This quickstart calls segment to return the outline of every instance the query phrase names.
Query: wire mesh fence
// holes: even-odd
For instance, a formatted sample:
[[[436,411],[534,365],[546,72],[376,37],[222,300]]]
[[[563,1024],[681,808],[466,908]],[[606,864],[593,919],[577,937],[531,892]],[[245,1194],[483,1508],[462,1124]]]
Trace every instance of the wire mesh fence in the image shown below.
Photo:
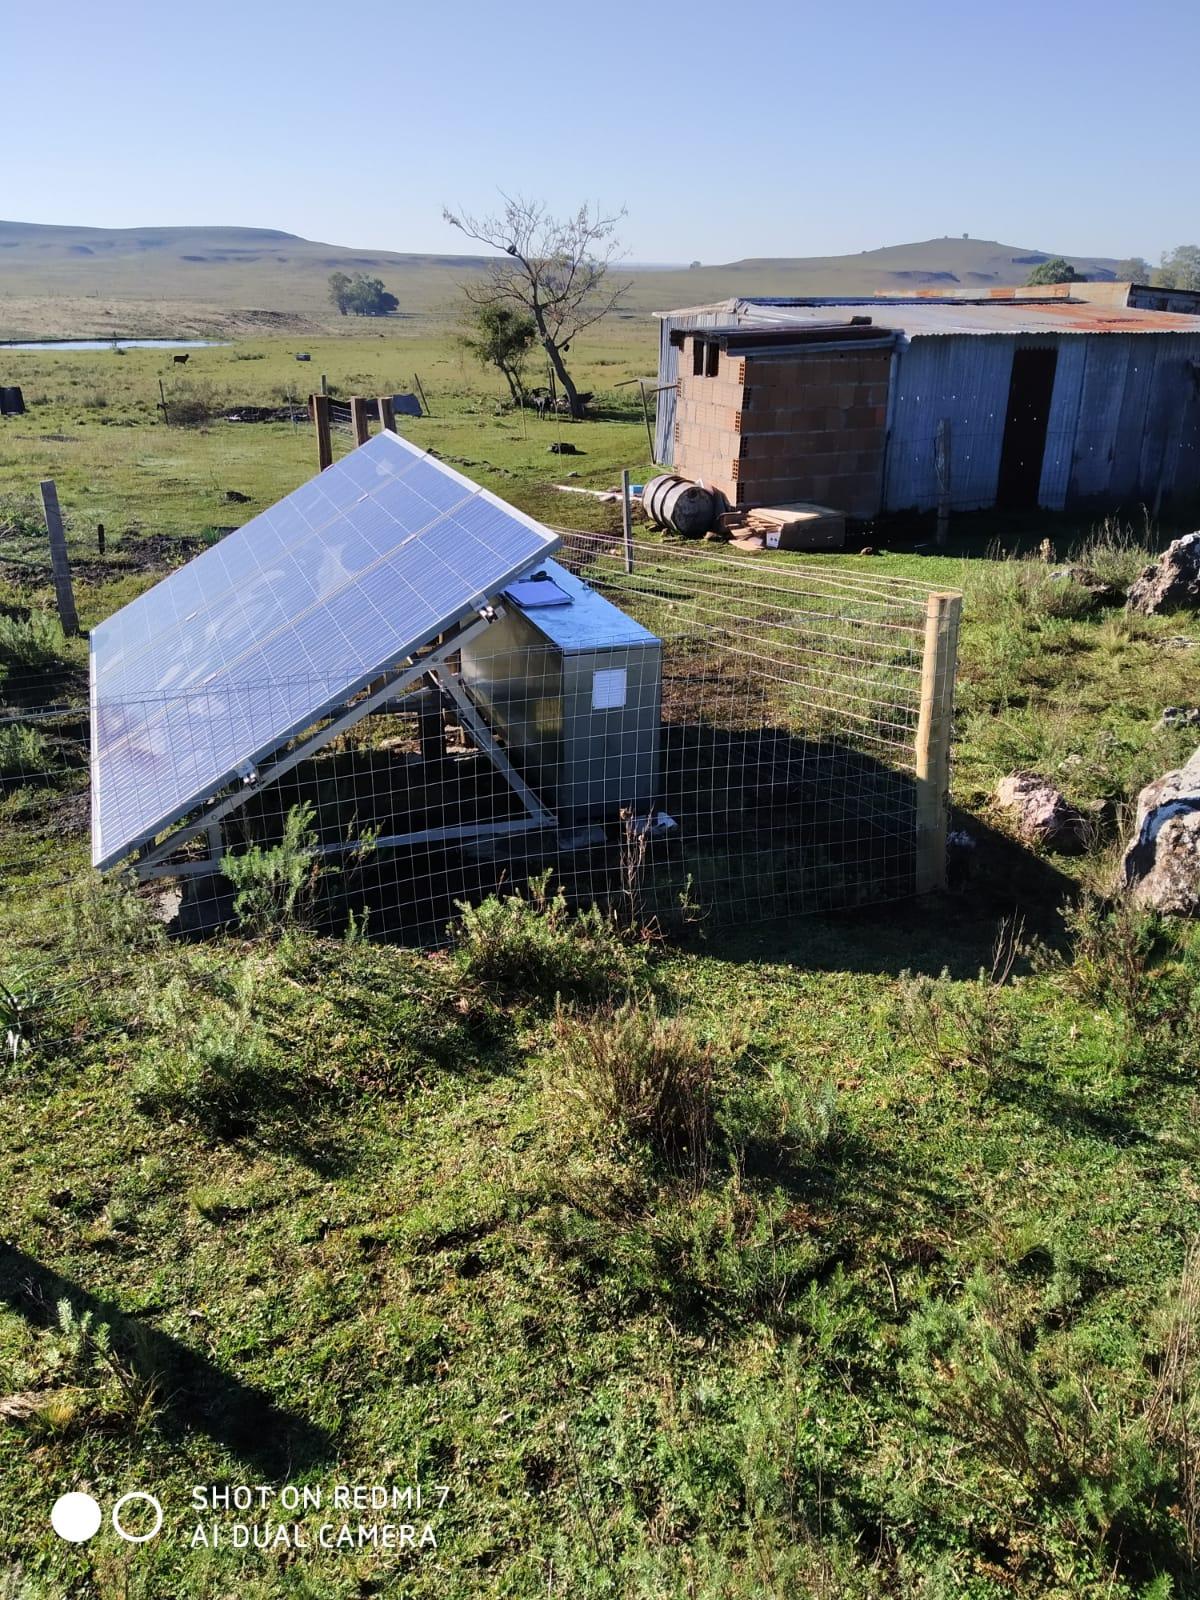
[[[132,864],[142,877],[178,880],[175,929],[187,931],[275,917],[427,946],[445,940],[460,906],[548,880],[576,905],[598,904],[632,924],[666,931],[693,922],[714,926],[898,899],[917,887],[923,799],[918,747],[929,701],[927,594],[923,586],[800,561],[768,566],[706,546],[681,546],[566,531],[557,561],[628,620],[603,646],[573,644],[547,622],[554,610],[500,600],[468,641],[443,638],[388,674],[197,803],[173,834],[143,841]],[[89,712],[76,692],[52,706],[32,703],[34,678],[5,682],[0,710],[0,829],[6,837],[3,871],[89,876]],[[178,784],[206,725],[245,717],[245,697],[268,694],[317,705],[333,700],[329,683],[243,685],[235,692],[162,695],[102,708],[105,740],[128,740],[139,785]]]

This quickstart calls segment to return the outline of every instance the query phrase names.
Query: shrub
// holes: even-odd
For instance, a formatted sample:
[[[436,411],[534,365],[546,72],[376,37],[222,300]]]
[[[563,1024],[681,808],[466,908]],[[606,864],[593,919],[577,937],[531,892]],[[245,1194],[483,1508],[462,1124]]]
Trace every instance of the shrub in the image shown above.
[[[304,926],[310,921],[323,868],[317,852],[317,837],[312,827],[314,808],[306,802],[289,810],[282,839],[271,847],[252,846],[240,854],[225,856],[221,871],[235,889],[234,912],[243,931],[257,937],[293,926]]]
[[[760,1076],[741,1074],[718,1108],[717,1119],[725,1137],[744,1159],[760,1154],[776,1166],[782,1160],[809,1164],[833,1152],[846,1138],[846,1125],[836,1086],[829,1078],[810,1083],[794,1065],[790,1071],[770,1067]]]
[[[588,1120],[618,1142],[642,1144],[671,1169],[704,1176],[713,1131],[715,1058],[713,1045],[700,1041],[685,1020],[661,1017],[653,1001],[630,1001],[618,1008],[605,1010],[585,1019],[558,1012],[556,1031],[563,1070],[562,1090],[583,1109]]]
[[[146,900],[137,894],[132,876],[118,874],[104,877],[90,874],[66,900],[66,943],[77,954],[104,953],[145,949],[163,941],[165,935],[162,923],[157,919]]]
[[[1081,618],[1093,613],[1096,604],[1093,594],[1071,578],[1054,576],[1055,570],[1042,562],[1013,558],[987,563],[974,578],[971,593],[972,607],[981,618],[993,621],[1008,621],[1044,618]]]
[[[42,543],[45,539],[45,528],[42,516],[34,501],[23,496],[13,496],[0,499],[0,534],[6,538],[31,539]],[[28,404],[35,404],[39,401],[27,397]]]
[[[1084,567],[1098,578],[1125,589],[1137,578],[1144,567],[1155,559],[1154,541],[1147,515],[1140,531],[1110,515],[1092,530],[1090,537],[1071,551],[1071,560]]]
[[[532,998],[552,999],[555,993],[590,998],[628,987],[637,969],[638,955],[622,938],[612,918],[595,906],[572,912],[561,889],[549,893],[550,871],[529,881],[527,895],[491,896],[476,907],[459,901],[460,918],[450,931],[458,943],[458,958],[468,978],[496,985],[509,993],[523,993]]]
[[[0,782],[22,779],[46,771],[47,759],[47,749],[45,740],[36,730],[22,724],[0,725]]]
[[[938,977],[900,972],[891,1005],[890,1026],[924,1061],[945,1069],[976,1068],[990,1079],[1007,1069],[1018,1041],[1019,1027],[1005,1000],[1004,988],[1022,951],[1019,927],[1005,923],[994,946],[992,969],[981,969],[974,981],[955,981],[945,969]]]
[[[1084,1562],[1111,1582],[1168,1571],[1178,1576],[1195,1571],[1197,1555],[1195,1340],[1198,1306],[1196,1260],[1192,1254],[1164,1343],[1159,1380],[1151,1386],[1140,1367],[1118,1364],[1100,1340],[1051,1331],[1001,1283],[977,1273],[957,1305],[931,1305],[909,1324],[906,1376],[920,1400],[943,1423],[945,1456],[935,1465],[939,1484],[975,1501],[993,1529],[1011,1528],[1003,1537],[1024,1564],[1033,1558],[1058,1579]]]
[[[1109,906],[1087,893],[1065,916],[1074,944],[1072,960],[1063,973],[1066,987],[1092,1006],[1114,1008],[1123,1028],[1123,1054],[1130,1064],[1150,1065],[1157,1059],[1182,1067],[1195,1063],[1200,1032],[1200,989],[1193,954],[1170,923],[1119,898]]]
[[[29,1048],[36,1028],[40,1002],[37,993],[23,976],[15,976],[6,980],[0,980],[0,1027],[3,1031],[3,1047],[14,1065],[21,1053]]]
[[[64,658],[64,637],[60,626],[48,613],[33,610],[25,619],[0,614],[0,663],[10,669],[17,668],[29,671],[38,671],[61,664]]]
[[[148,1047],[131,1080],[135,1103],[145,1112],[162,1112],[190,1121],[213,1136],[244,1132],[268,1098],[265,1077],[268,1059],[266,1034],[253,1013],[253,990],[247,982],[236,991],[231,1002],[204,1000],[178,977],[147,1003]]]
[[[197,426],[211,421],[223,408],[225,402],[212,385],[193,381],[182,381],[175,384],[168,394],[166,405],[168,419],[172,425],[187,426]]]

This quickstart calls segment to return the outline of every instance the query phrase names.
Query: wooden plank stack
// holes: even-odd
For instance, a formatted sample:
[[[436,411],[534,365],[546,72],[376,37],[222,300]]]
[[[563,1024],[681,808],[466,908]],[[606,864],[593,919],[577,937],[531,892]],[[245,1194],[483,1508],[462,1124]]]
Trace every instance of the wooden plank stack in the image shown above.
[[[797,503],[770,507],[736,508],[719,518],[718,526],[731,534],[737,543],[761,540],[764,548],[807,551],[843,548],[845,537],[845,515],[838,510],[809,503]]]

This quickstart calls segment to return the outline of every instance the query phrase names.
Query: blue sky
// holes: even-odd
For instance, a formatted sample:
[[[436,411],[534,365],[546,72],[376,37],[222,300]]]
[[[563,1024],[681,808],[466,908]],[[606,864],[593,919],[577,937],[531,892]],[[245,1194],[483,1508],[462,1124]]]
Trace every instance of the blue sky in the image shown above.
[[[374,248],[463,251],[463,241],[440,221],[443,202],[487,210],[502,186],[568,209],[584,199],[629,211],[621,233],[633,260],[656,261],[838,253],[963,231],[1012,244],[1085,253],[1157,255],[1200,234],[1194,114],[1200,11],[1190,0],[948,6],[863,0],[813,5],[776,0],[656,5],[614,0],[517,6],[450,0],[347,6],[327,0],[156,0],[7,0],[0,8],[0,217],[111,226],[217,223],[273,226],[330,242]]]

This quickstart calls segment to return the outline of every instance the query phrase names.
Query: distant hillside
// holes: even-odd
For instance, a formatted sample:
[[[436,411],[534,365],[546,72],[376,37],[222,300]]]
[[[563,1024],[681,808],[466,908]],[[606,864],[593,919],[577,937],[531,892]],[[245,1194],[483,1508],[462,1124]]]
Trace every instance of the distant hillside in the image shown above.
[[[326,280],[333,270],[362,271],[381,276],[400,299],[401,313],[424,315],[451,310],[456,300],[458,284],[480,270],[483,258],[350,248],[300,238],[284,231],[220,226],[102,229],[0,221],[0,337],[37,333],[40,305],[54,301],[59,311],[55,328],[61,330],[63,302],[71,302],[68,323],[82,335],[136,319],[143,329],[155,321],[155,306],[177,326],[184,308],[213,314],[249,309],[327,322],[334,314],[327,301]],[[908,287],[953,289],[1024,283],[1032,267],[1050,254],[1062,254],[1083,274],[1092,278],[1113,278],[1116,260],[1029,249],[973,239],[941,238],[836,257],[742,259],[719,265],[628,271],[632,284],[629,307],[638,314],[737,295],[868,295]]]
[[[967,238],[948,237],[875,249],[851,255],[799,258],[750,258],[673,273],[656,274],[653,289],[669,286],[678,296],[674,304],[700,303],[730,295],[871,295],[883,291],[944,288],[948,291],[1024,284],[1035,265],[1053,255],[1062,254],[1084,277],[1099,280],[1115,278],[1116,258],[1085,257],[1058,250],[1041,250]]]
[[[0,271],[69,263],[73,266],[101,269],[111,263],[136,263],[150,269],[237,264],[307,268],[329,272],[341,268],[404,270],[434,266],[460,267],[478,265],[482,258],[354,249],[312,241],[279,230],[221,226],[108,229],[0,222]]]

